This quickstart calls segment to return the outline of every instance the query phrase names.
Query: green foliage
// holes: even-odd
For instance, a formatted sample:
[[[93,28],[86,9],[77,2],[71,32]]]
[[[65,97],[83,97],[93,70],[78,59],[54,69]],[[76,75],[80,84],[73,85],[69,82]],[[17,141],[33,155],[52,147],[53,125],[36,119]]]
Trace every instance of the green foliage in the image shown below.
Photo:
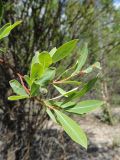
[[[27,94],[22,85],[16,80],[11,80],[10,82],[10,86],[11,86],[14,92],[15,93],[19,95],[25,95],[23,96],[27,95]]]
[[[30,96],[19,95],[21,96],[17,95],[19,96],[14,95],[16,96],[10,96],[9,95],[8,100],[13,100],[11,101],[18,100],[28,98]]]
[[[76,40],[73,40],[64,44],[56,50],[56,51],[53,55],[52,57],[53,61],[53,63],[55,63],[59,61],[69,55],[73,50],[76,46],[76,44],[78,40],[74,39]]]
[[[67,134],[77,143],[81,145],[86,148],[87,148],[87,139],[85,134],[78,124],[66,115],[63,113],[57,110],[55,110],[55,112],[57,116],[57,118],[60,123]]]
[[[85,63],[88,55],[88,50],[87,45],[86,43],[80,51],[80,56],[78,60],[77,66],[74,73],[73,74],[75,74],[77,72],[79,72]]]
[[[56,123],[57,123],[55,116],[49,108],[46,108],[46,111],[50,118]]]
[[[69,107],[65,108],[68,112],[77,113],[75,114],[80,114],[87,113],[101,106],[103,103],[102,101],[94,100],[85,100],[87,101],[82,101],[78,103],[72,107]]]
[[[96,77],[94,78],[85,84],[84,84],[83,88],[79,91],[73,91],[71,95],[70,93],[70,95],[67,100],[67,101],[77,99],[75,98],[79,98],[83,96],[89,91],[90,91],[92,87],[93,87],[96,82],[98,78],[99,77]]]
[[[99,107],[104,103],[98,100],[89,100],[83,101],[76,103],[75,98],[80,99],[80,97],[84,96],[94,85],[98,78],[99,77],[96,77],[92,79],[87,82],[82,82],[76,81],[75,77],[78,76],[82,75],[83,76],[93,71],[93,68],[97,68],[100,69],[100,65],[99,62],[97,62],[85,70],[81,70],[86,60],[88,53],[87,45],[85,43],[85,45],[82,49],[80,57],[75,65],[73,65],[77,67],[72,67],[73,70],[74,69],[72,74],[63,78],[62,77],[61,75],[57,76],[56,71],[57,68],[51,65],[67,57],[67,59],[69,55],[73,50],[76,46],[78,39],[77,41],[76,39],[71,41],[64,44],[60,47],[58,49],[54,48],[49,52],[44,51],[40,53],[36,52],[35,56],[33,57],[30,69],[30,74],[23,76],[22,77],[19,73],[19,79],[20,77],[21,85],[17,80],[13,80],[9,82],[13,90],[17,95],[12,96],[8,97],[8,100],[18,100],[28,98],[37,98],[41,104],[45,107],[47,113],[54,122],[60,124],[58,125],[62,126],[65,131],[76,143],[80,144],[85,148],[87,148],[87,138],[85,134],[78,124],[76,122],[66,115],[67,113],[76,114],[82,114],[87,113]],[[58,91],[59,95],[56,97],[47,97],[47,94],[49,94],[49,87],[52,87]],[[70,90],[66,91],[60,87],[64,84],[65,88],[67,87],[65,86],[71,86],[74,87]],[[71,69],[67,69],[68,73]],[[26,85],[25,83],[24,85],[24,81],[28,84]],[[77,85],[76,89],[74,86]],[[60,101],[57,100],[60,99]]]
[[[0,40],[8,36],[13,29],[20,24],[21,24],[22,21],[18,21],[13,24],[8,23],[6,24],[1,28],[0,29]],[[3,10],[3,8],[1,8],[2,6],[1,7],[1,2],[0,0],[0,21],[1,23],[1,18]],[[0,48],[0,52],[4,53],[5,51],[5,49],[4,48]]]
[[[3,38],[7,37],[10,33],[12,29],[13,29],[21,23],[21,21],[18,21],[13,24],[8,23],[3,26],[0,30],[0,40]]]
[[[44,70],[43,65],[38,63],[34,63],[31,67],[30,78],[31,80],[35,80],[40,78],[44,72]]]
[[[47,52],[44,53],[39,55],[39,61],[41,65],[42,63],[42,65],[44,69],[49,67],[52,63],[52,59],[49,53]]]
[[[55,85],[54,86],[58,91],[60,94],[66,97],[67,97],[66,94],[68,92],[65,91],[61,88]]]
[[[52,57],[57,50],[57,48],[55,46],[49,53],[51,57]]]
[[[54,79],[56,70],[55,68],[49,68],[47,69],[46,70],[46,71],[43,75],[39,80],[35,81],[35,83],[42,87],[46,85],[51,81]]]

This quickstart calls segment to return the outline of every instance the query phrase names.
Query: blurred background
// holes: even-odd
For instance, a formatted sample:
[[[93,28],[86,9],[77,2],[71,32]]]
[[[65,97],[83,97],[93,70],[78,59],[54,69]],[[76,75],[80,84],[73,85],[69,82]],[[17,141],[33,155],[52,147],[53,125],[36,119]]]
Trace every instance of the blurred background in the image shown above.
[[[9,37],[0,42],[0,46],[4,48],[4,55],[0,50],[0,59],[4,59],[5,63],[0,63],[0,160],[120,160],[120,52],[120,0],[0,0],[0,24],[2,27],[5,23],[9,22],[13,23],[18,20],[23,20],[22,24],[13,30]],[[107,103],[102,108],[90,114],[80,117],[74,117],[81,125],[88,135],[89,142],[89,146],[87,151],[70,140],[68,136],[57,126],[50,121],[46,115],[42,115],[42,110],[36,107],[37,114],[33,106],[38,106],[35,101],[30,101],[11,102],[7,101],[7,97],[12,93],[9,84],[9,80],[17,77],[15,73],[19,72],[23,74],[27,73],[32,58],[36,51],[48,50],[49,51],[54,47],[58,47],[65,42],[78,38],[79,40],[78,47],[70,58],[65,60],[65,62],[61,62],[59,70],[65,70],[66,66],[73,64],[73,61],[76,61],[81,48],[86,41],[88,44],[89,54],[85,68],[96,61],[100,61],[102,69],[100,78],[93,90],[83,98],[95,98],[104,100]],[[40,122],[36,126],[36,121]],[[37,115],[37,121],[34,115]],[[54,90],[50,92],[53,94]]]

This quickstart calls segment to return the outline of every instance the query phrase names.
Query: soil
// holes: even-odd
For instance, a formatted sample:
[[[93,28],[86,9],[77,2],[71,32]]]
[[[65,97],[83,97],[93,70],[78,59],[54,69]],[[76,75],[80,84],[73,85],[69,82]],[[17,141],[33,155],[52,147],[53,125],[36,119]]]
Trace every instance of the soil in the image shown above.
[[[75,143],[67,136],[63,130],[56,125],[50,120],[48,121],[47,125],[43,131],[39,131],[36,133],[32,143],[32,147],[30,149],[30,160],[120,160],[120,121],[119,121],[112,126],[102,122],[98,117],[100,117],[101,112],[99,111],[95,111],[90,114],[86,115],[83,117],[73,117],[80,125],[85,131],[87,135],[89,144],[87,150],[84,149],[79,145]],[[115,108],[113,112],[113,117],[115,117],[119,120],[120,114],[120,108]],[[7,160],[16,160],[14,156],[14,151],[11,149],[12,150],[8,152]],[[4,142],[0,141],[0,150],[1,150],[4,143]],[[0,160],[5,160],[2,158],[2,154],[0,154]]]
[[[91,160],[120,160],[120,123],[118,122],[112,126],[104,122],[104,123],[99,119],[95,117],[100,117],[101,112],[100,111],[96,111],[91,114],[89,114],[81,118],[77,116],[78,117],[74,117],[74,118],[86,132],[86,133],[89,138],[89,143],[87,151],[72,141],[70,139],[66,134],[62,132],[60,128],[52,123],[52,121],[49,121],[48,129],[51,128],[49,131],[49,139],[47,133],[48,132],[44,132],[44,135],[46,143],[48,144],[49,140],[51,142],[51,146],[49,146],[45,149],[47,149],[46,158],[41,158],[41,160]],[[113,113],[113,117],[117,119],[120,115],[120,108],[116,108],[111,112]]]

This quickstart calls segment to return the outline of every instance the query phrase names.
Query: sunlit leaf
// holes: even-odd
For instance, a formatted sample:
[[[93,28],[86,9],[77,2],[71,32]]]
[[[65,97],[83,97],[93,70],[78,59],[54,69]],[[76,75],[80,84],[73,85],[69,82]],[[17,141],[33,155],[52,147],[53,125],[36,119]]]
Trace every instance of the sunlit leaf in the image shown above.
[[[57,50],[57,48],[55,46],[49,53],[51,57],[52,57]]]
[[[93,64],[93,67],[98,69],[102,69],[100,63],[101,62],[97,62]]]
[[[40,53],[37,51],[33,57],[32,59],[31,68],[33,64],[38,63],[39,63],[39,57]]]
[[[55,68],[50,68],[48,69],[47,69],[43,75],[39,80],[35,81],[35,83],[41,86],[47,85],[46,84],[54,79],[56,70]]]
[[[98,77],[95,78],[91,80],[83,86],[83,88],[79,91],[72,92],[74,93],[68,97],[67,101],[72,100],[76,98],[79,98],[86,94],[89,90],[90,91],[96,82],[98,78]]]
[[[76,87],[76,88],[71,89],[73,90],[69,90],[68,93],[67,91],[65,95],[69,96],[75,93],[76,93],[79,88],[80,87]]]
[[[68,93],[61,88],[55,85],[54,86],[60,94],[66,97],[68,97],[64,94]]]
[[[31,86],[32,85],[32,81],[28,75],[25,75],[24,78],[28,85]]]
[[[70,136],[72,140],[81,145],[85,148],[87,148],[87,139],[85,134],[78,124],[73,120],[69,117],[63,113],[55,109],[56,110],[54,110],[57,116],[58,121],[59,121],[66,133]]]
[[[103,104],[103,101],[95,100],[85,100],[87,101],[82,101],[71,107],[66,107],[66,109],[68,112],[77,113],[75,114],[80,114],[87,113],[93,110],[94,110],[99,107]]]
[[[59,47],[55,53],[54,54],[52,58],[53,59],[53,63],[55,63],[59,61],[69,55],[73,50],[75,48],[78,41],[77,39],[70,41],[66,43]]]
[[[100,69],[101,69],[100,63],[98,62],[95,63],[87,68],[88,69],[83,70],[84,73],[89,73],[93,71],[93,69],[97,69],[95,68]]]
[[[8,100],[15,101],[13,100],[18,100],[22,99],[29,98],[29,96],[23,96],[25,95],[21,96],[23,95],[17,95],[19,96],[16,95],[14,96],[10,96],[9,95]]]
[[[30,77],[30,78],[34,80],[37,79],[38,79],[43,75],[44,71],[43,65],[38,63],[34,63],[31,68]]]
[[[10,33],[12,29],[13,29],[21,23],[23,21],[18,21],[13,24],[12,25],[9,23],[3,26],[0,30],[0,39],[1,39],[8,36]]]
[[[46,111],[50,118],[56,123],[57,123],[57,121],[54,114],[52,112],[48,107],[46,110]]]
[[[79,85],[83,82],[75,81],[71,81],[73,80],[69,81],[71,80],[67,81],[63,81],[62,84],[68,84],[75,85]]]
[[[60,107],[61,108],[65,108],[75,106],[76,104],[77,103],[73,102],[70,101],[66,103],[55,101],[49,101],[50,104],[56,106]]]
[[[52,59],[48,52],[44,52],[40,54],[39,57],[39,63],[42,64],[43,68],[45,68],[49,67],[52,63]]]
[[[12,80],[8,83],[10,83],[10,85],[12,88],[14,92],[15,93],[19,95],[25,95],[23,96],[27,95],[26,91],[25,90],[21,84],[16,80]]]
[[[0,27],[0,37],[3,37],[1,36],[3,32],[4,32],[6,28],[10,26],[10,23],[5,24],[1,29]]]
[[[74,72],[72,73],[74,74],[80,71],[81,69],[85,63],[88,55],[88,51],[87,44],[85,44],[81,50],[80,52],[80,56],[78,60],[78,64]]]
[[[37,84],[33,82],[31,87],[31,91],[30,92],[31,96],[37,96],[38,95],[40,86]]]

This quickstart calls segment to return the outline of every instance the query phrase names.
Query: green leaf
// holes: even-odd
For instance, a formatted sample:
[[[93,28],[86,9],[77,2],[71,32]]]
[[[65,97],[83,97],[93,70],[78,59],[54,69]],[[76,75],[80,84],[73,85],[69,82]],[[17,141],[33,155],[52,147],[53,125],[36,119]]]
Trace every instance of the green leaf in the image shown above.
[[[57,69],[58,78],[56,79],[60,79],[62,77],[63,78],[64,77],[68,77],[72,74],[75,69],[77,65],[77,61],[73,66],[67,69],[66,68],[65,66],[60,65]],[[64,82],[63,81],[63,83],[64,83]]]
[[[53,85],[57,90],[60,94],[66,97],[68,97],[64,94],[68,93],[61,88],[55,85]]]
[[[31,87],[31,91],[30,92],[31,96],[37,96],[38,95],[40,86],[37,84],[33,82]]]
[[[22,23],[22,21],[18,21],[14,23],[14,25],[13,23],[9,29],[9,31],[10,31],[17,26]]]
[[[76,39],[74,40],[72,40],[64,44],[60,47],[59,47],[55,53],[54,54],[52,58],[53,59],[53,63],[55,63],[59,61],[69,55],[73,50],[76,46],[78,40]]]
[[[14,92],[15,93],[19,95],[21,95],[28,96],[28,95],[21,84],[16,80],[12,80],[8,83],[10,83],[10,85],[12,88]]]
[[[33,64],[38,63],[39,63],[39,57],[40,53],[37,51],[32,59],[31,68]]]
[[[50,68],[48,69],[47,69],[43,75],[39,80],[35,81],[35,83],[41,86],[44,86],[54,79],[56,70],[55,68]]]
[[[79,85],[83,82],[73,81],[69,81],[71,80],[67,81],[63,81],[62,84],[68,84],[75,85]]]
[[[91,66],[90,65],[87,69],[83,70],[83,72],[88,74],[89,73],[93,71],[93,67]]]
[[[6,28],[10,26],[10,23],[5,24],[1,29],[0,27],[0,37],[3,37],[1,35],[5,30]]]
[[[101,69],[100,64],[101,63],[97,62],[95,63],[87,68],[88,69],[83,70],[84,73],[89,73],[93,71],[93,69],[98,68],[96,69]]]
[[[43,75],[44,71],[42,64],[36,63],[35,63],[31,66],[30,79],[34,80],[37,79],[38,79]]]
[[[72,107],[68,107],[67,106],[66,111],[74,113],[79,114],[87,113],[93,110],[94,110],[99,107],[103,104],[103,101],[95,100],[88,100],[80,102],[78,104]]]
[[[49,53],[51,57],[52,57],[57,50],[57,48],[55,46]]]
[[[66,133],[70,136],[72,140],[81,145],[85,148],[87,149],[87,139],[85,134],[78,124],[73,120],[69,117],[63,113],[57,110],[54,110],[57,116],[57,120],[59,121]]]
[[[84,94],[91,90],[91,89],[94,85],[96,82],[98,78],[98,77],[95,78],[91,80],[83,86],[83,88],[79,91],[72,92],[74,93],[68,97],[67,102],[70,100],[74,100],[73,99],[82,97]]]
[[[19,95],[18,96],[16,95],[14,96],[10,96],[9,95],[8,100],[13,100],[11,101],[18,100],[28,98],[29,98],[29,96]]]
[[[23,21],[18,21],[13,24],[12,25],[9,23],[3,26],[0,30],[0,39],[1,39],[8,36],[10,33],[12,29],[13,29]]]
[[[42,64],[43,68],[48,68],[52,63],[52,59],[48,52],[44,52],[40,54],[39,57],[39,63]]]
[[[65,108],[75,106],[76,103],[74,102],[68,101],[70,102],[64,103],[61,104],[61,108]]]
[[[76,88],[71,89],[73,90],[69,90],[68,93],[67,91],[65,95],[69,96],[73,94],[73,93],[77,93],[76,92],[79,88],[80,87],[76,87]]]
[[[76,69],[73,74],[74,74],[80,71],[84,64],[85,64],[88,54],[87,42],[86,44],[85,42],[85,44],[81,50],[80,52],[80,56],[78,60],[78,64],[76,68]]]
[[[32,84],[32,81],[28,75],[25,75],[24,78],[27,83],[29,86],[29,88]]]
[[[65,108],[75,106],[76,104],[77,103],[73,102],[70,101],[66,103],[63,102],[53,101],[50,100],[49,103],[52,105],[57,106],[61,108]]]
[[[56,123],[57,123],[57,121],[54,114],[52,112],[49,108],[46,108],[46,111],[50,118]]]
[[[100,65],[100,62],[97,62],[93,64],[93,67],[98,69],[102,69]]]

